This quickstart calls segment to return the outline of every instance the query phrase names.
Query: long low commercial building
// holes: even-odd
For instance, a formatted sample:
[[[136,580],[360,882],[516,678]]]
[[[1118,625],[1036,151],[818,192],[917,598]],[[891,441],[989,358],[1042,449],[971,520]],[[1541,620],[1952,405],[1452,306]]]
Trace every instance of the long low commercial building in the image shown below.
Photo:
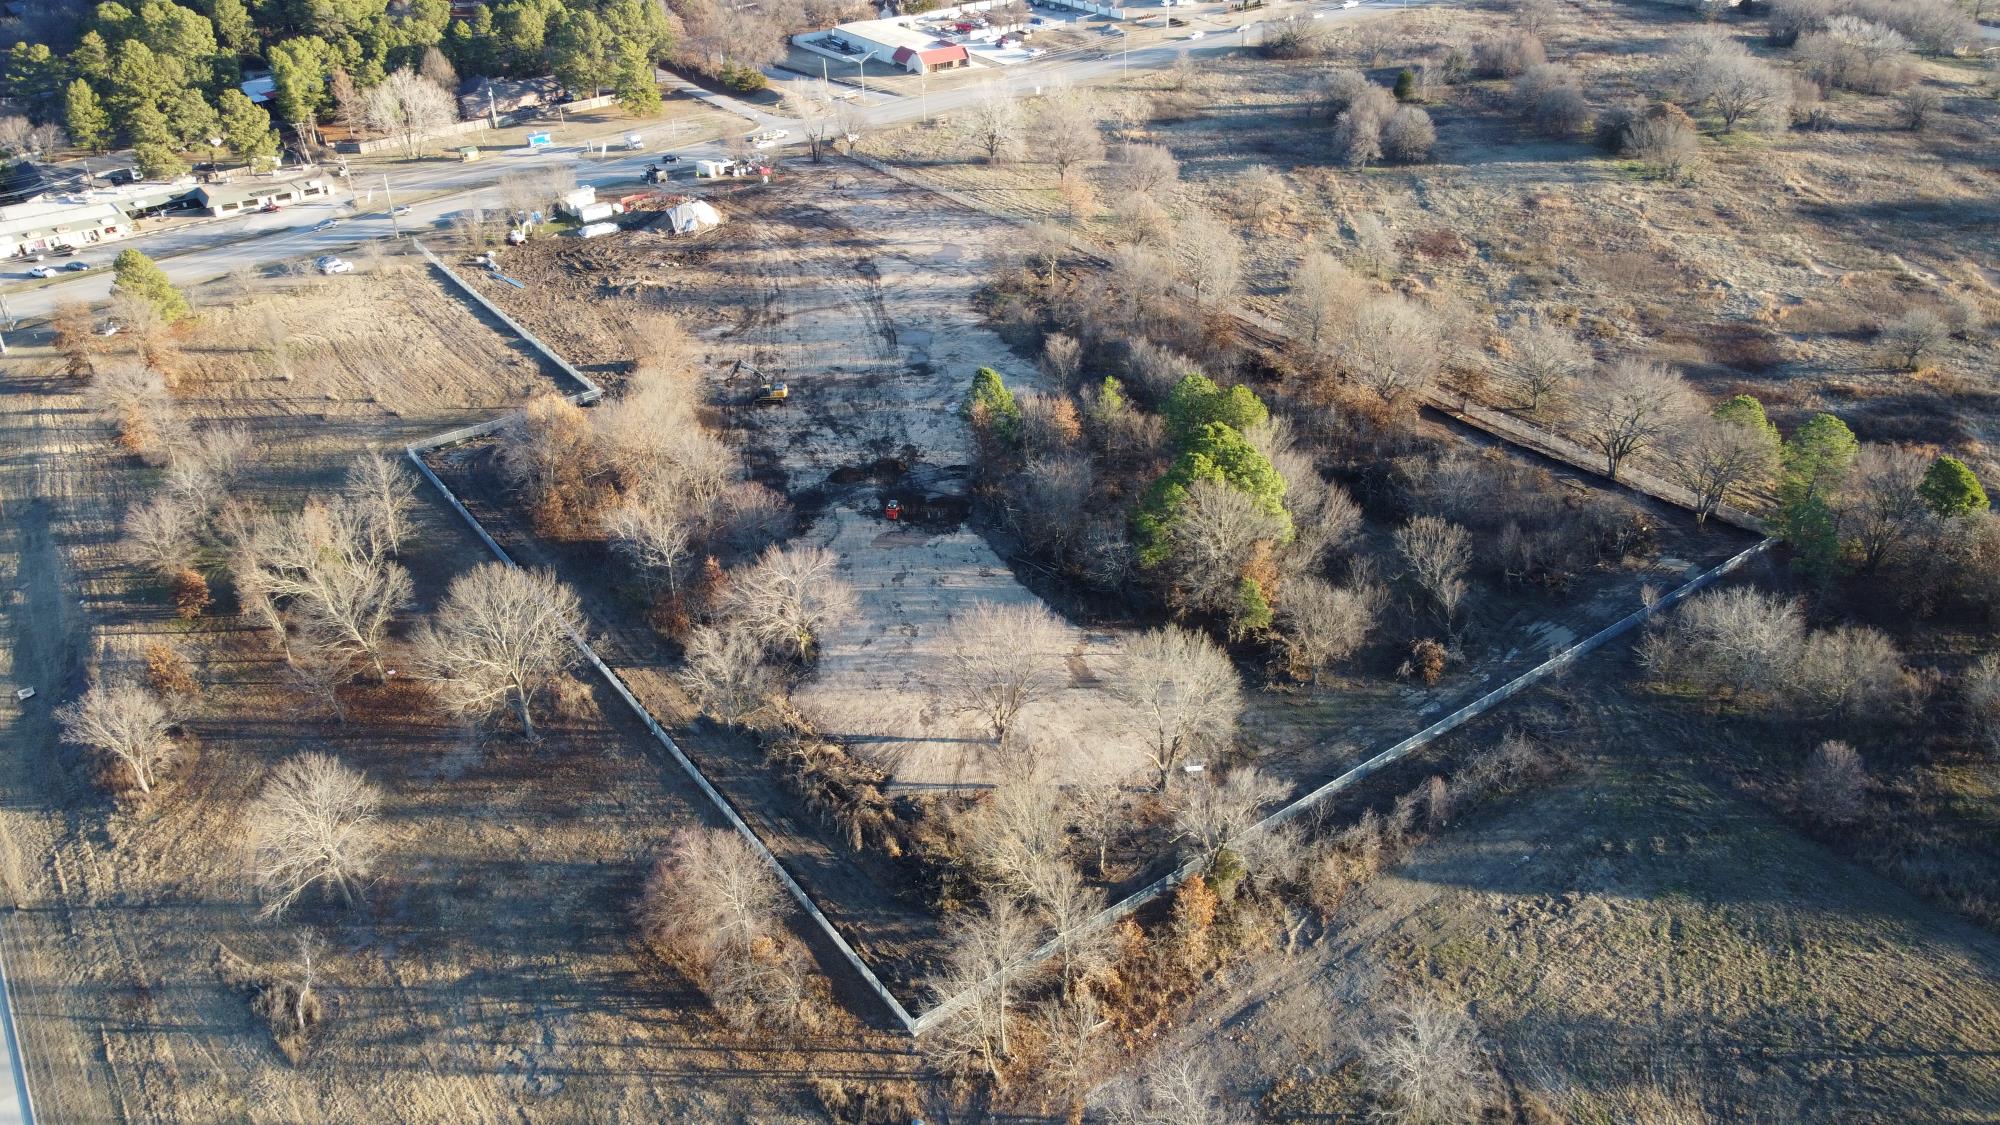
[[[54,202],[36,202],[0,208],[0,245],[9,257],[45,253],[68,247],[80,248],[126,237],[134,232],[135,224],[116,206],[109,202],[81,204]]]
[[[328,197],[331,193],[331,185],[323,178],[311,177],[292,180],[260,180],[240,183],[204,185],[195,190],[193,197],[202,209],[215,216],[231,215],[257,210],[270,205],[289,205],[311,199]]]

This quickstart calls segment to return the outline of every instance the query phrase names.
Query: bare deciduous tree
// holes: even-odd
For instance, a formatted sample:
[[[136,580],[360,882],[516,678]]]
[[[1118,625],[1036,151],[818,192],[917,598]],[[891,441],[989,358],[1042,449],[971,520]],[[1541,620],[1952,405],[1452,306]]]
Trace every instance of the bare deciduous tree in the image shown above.
[[[1710,105],[1721,119],[1726,133],[1747,119],[1764,124],[1778,124],[1791,101],[1791,83],[1786,75],[1750,55],[1739,42],[1707,31],[1683,37],[1670,54],[1668,64],[1685,96],[1693,103]]]
[[[1185,613],[1227,613],[1236,607],[1241,579],[1255,552],[1281,538],[1283,526],[1242,491],[1213,480],[1196,480],[1180,513],[1168,527],[1168,562],[1164,571],[1170,577],[1172,603]]]
[[[1766,479],[1776,466],[1776,450],[1768,436],[1744,425],[1705,416],[1693,417],[1671,434],[1664,445],[1669,478],[1688,490],[1694,496],[1697,524],[1701,524],[1719,508],[1732,490]]]
[[[196,524],[192,508],[182,496],[170,492],[128,509],[122,526],[123,538],[121,546],[125,555],[133,562],[146,568],[162,579],[169,579],[188,568],[194,556]]]
[[[1177,229],[1176,247],[1181,259],[1181,276],[1192,291],[1196,304],[1215,304],[1227,302],[1236,296],[1242,281],[1241,241],[1234,227],[1205,211],[1196,211],[1181,221]]]
[[[740,723],[750,718],[768,702],[772,687],[772,675],[765,663],[767,647],[748,630],[731,624],[720,627],[696,626],[684,640],[685,662],[678,679],[705,714],[722,723]]]
[[[1347,658],[1360,649],[1376,623],[1383,598],[1379,588],[1368,586],[1337,587],[1307,574],[1288,579],[1280,590],[1277,630],[1295,671],[1309,670],[1315,684],[1324,669]]]
[[[1225,776],[1208,775],[1202,782],[1182,787],[1170,801],[1177,836],[1210,861],[1223,849],[1258,821],[1262,812],[1286,798],[1291,788],[1281,780],[1261,774],[1255,767],[1247,766],[1232,770]]]
[[[997,82],[988,86],[972,104],[964,126],[971,140],[986,156],[989,163],[996,163],[1012,157],[1018,150],[1023,126],[1018,104],[1014,97]]]
[[[1316,354],[1338,338],[1340,328],[1351,320],[1354,311],[1363,301],[1368,291],[1367,283],[1330,254],[1320,251],[1309,251],[1301,259],[1292,276],[1288,319],[1309,354]]]
[[[1472,560],[1470,537],[1464,528],[1436,516],[1417,516],[1397,530],[1395,537],[1398,549],[1414,581],[1431,599],[1447,622],[1454,618],[1468,590],[1463,577]]]
[[[1082,346],[1075,337],[1062,333],[1051,333],[1045,338],[1041,366],[1057,386],[1074,390],[1083,364]]]
[[[1655,446],[1680,423],[1698,411],[1698,403],[1684,381],[1660,364],[1632,359],[1621,360],[1580,389],[1576,397],[1575,425],[1582,440],[1605,456],[1608,476],[1616,481],[1619,467],[1630,457]]]
[[[1172,776],[1193,754],[1228,745],[1233,740],[1244,705],[1239,677],[1227,654],[1205,635],[1175,626],[1165,626],[1134,637],[1109,680],[1110,691],[1134,710],[1146,741],[1148,758],[1158,771],[1162,792],[1168,789]]]
[[[407,67],[390,74],[364,94],[365,118],[370,127],[384,134],[399,137],[406,155],[416,156],[420,151],[428,133],[457,120],[457,109],[454,97],[450,92]]]
[[[627,495],[623,502],[605,516],[604,530],[617,552],[626,557],[649,582],[661,582],[670,595],[679,591],[684,568],[694,552],[699,530],[694,515],[685,508],[681,495],[651,488]]]
[[[1104,159],[1105,147],[1092,100],[1081,92],[1069,89],[1058,89],[1037,100],[1032,127],[1036,137],[1035,150],[1046,160],[1056,165],[1061,179],[1067,181],[1079,166]]]
[[[1860,819],[1865,812],[1868,778],[1860,755],[1846,742],[1829,740],[1816,747],[1809,757],[1799,781],[1799,806],[1812,817],[1830,825],[1839,826],[1851,824]]]
[[[278,765],[248,809],[246,839],[251,855],[252,874],[265,900],[260,913],[267,918],[280,914],[310,888],[322,884],[339,891],[344,902],[354,903],[381,850],[380,808],[383,794],[362,775],[325,754],[305,753]]]
[[[1391,1008],[1391,1025],[1386,1034],[1368,1037],[1363,1046],[1363,1060],[1384,1096],[1383,1119],[1415,1125],[1475,1120],[1488,1099],[1492,1080],[1484,1059],[1478,1030],[1465,1010],[1425,994],[1414,994]]]
[[[390,544],[363,506],[344,496],[327,503],[312,499],[297,516],[254,521],[236,547],[237,584],[251,590],[254,598],[274,601],[293,616],[307,643],[337,648],[368,657],[382,675],[381,648],[390,620],[410,600],[411,584],[407,572],[386,557]]]
[[[1010,604],[978,602],[954,619],[943,638],[942,688],[950,705],[958,711],[971,712],[983,720],[1004,752],[1023,708],[1050,695],[1060,686],[1068,637],[1062,624],[1040,601]]]
[[[177,748],[170,734],[174,721],[171,711],[157,695],[135,682],[118,681],[93,685],[81,698],[57,711],[56,717],[67,740],[92,749],[124,765],[140,793],[151,793],[161,770],[172,761]]]
[[[1107,154],[1106,183],[1114,192],[1156,195],[1178,183],[1181,168],[1169,149],[1162,145],[1126,143],[1112,146]]]
[[[1053,784],[1030,777],[1002,782],[978,803],[957,817],[953,825],[962,842],[962,850],[982,875],[1008,895],[1018,898],[1033,895],[1039,869],[1053,861],[1062,861],[1067,845],[1061,792]]]
[[[1547,404],[1562,397],[1589,366],[1589,353],[1575,337],[1555,324],[1539,318],[1521,318],[1507,332],[1508,354],[1502,367],[1521,395],[1523,408],[1537,413]]]
[[[1841,534],[1860,555],[1864,570],[1877,571],[1915,532],[1928,514],[1919,489],[1933,458],[1914,447],[1872,444],[1863,445],[1833,502]]]
[[[1376,392],[1384,402],[1395,403],[1423,393],[1435,380],[1442,368],[1445,348],[1440,324],[1425,309],[1399,296],[1385,295],[1365,302],[1354,314],[1340,338],[1345,367],[1355,381]]]
[[[1974,738],[1989,752],[2000,751],[2000,654],[1989,653],[1967,670],[1961,683],[1960,692],[1965,708],[1967,725]]]
[[[362,527],[371,540],[372,552],[385,556],[397,554],[411,532],[411,515],[416,502],[416,485],[413,476],[400,460],[377,451],[369,451],[351,466],[346,477],[346,492],[355,505]]]
[[[729,615],[772,648],[783,648],[802,661],[809,657],[822,633],[852,615],[857,603],[853,590],[838,574],[838,556],[823,548],[795,545],[771,548],[755,563],[732,576],[728,603]]]
[[[1951,327],[1935,309],[1919,306],[1907,310],[1883,328],[1878,342],[1885,355],[1902,370],[1917,371],[1951,336]]]
[[[1664,682],[1684,683],[1702,690],[1729,689],[1765,693],[1778,691],[1785,685],[1804,645],[1807,629],[1801,608],[1794,602],[1747,588],[1731,588],[1702,594],[1689,600],[1641,645],[1641,659],[1651,672]]]
[[[1199,1052],[1178,1052],[1160,1060],[1137,1085],[1118,1088],[1105,1107],[1107,1120],[1116,1125],[1225,1125],[1237,1119],[1224,1103],[1219,1083],[1207,1058]]]
[[[740,833],[731,830],[684,827],[670,836],[647,881],[640,910],[644,932],[655,948],[706,986],[716,969],[726,961],[743,956],[778,928],[783,889],[767,863]]]
[[[1006,1080],[1000,1063],[1008,1057],[1017,991],[1039,971],[1039,966],[1020,964],[1035,947],[1038,927],[1009,899],[996,900],[983,915],[962,915],[948,926],[946,966],[929,980],[930,988],[941,1001],[958,1000],[948,1017],[927,1032],[922,1045],[933,1060],[946,1069],[961,1070],[979,1066],[1003,1092]]]
[[[419,627],[412,639],[413,656],[421,674],[430,680],[440,704],[451,713],[467,719],[485,719],[512,708],[530,740],[536,736],[533,715],[535,701],[569,671],[577,656],[572,638],[581,634],[583,619],[577,595],[550,572],[521,570],[498,563],[486,563],[454,578],[434,618]]]

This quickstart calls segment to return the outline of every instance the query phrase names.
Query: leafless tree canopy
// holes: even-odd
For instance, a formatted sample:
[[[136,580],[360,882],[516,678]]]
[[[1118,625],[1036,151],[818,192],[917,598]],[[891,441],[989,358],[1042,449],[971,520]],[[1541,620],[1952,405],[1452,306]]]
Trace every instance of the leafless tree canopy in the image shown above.
[[[1503,364],[1503,370],[1515,387],[1523,407],[1537,413],[1546,405],[1563,397],[1590,364],[1589,353],[1575,337],[1555,324],[1539,318],[1523,318],[1515,323],[1507,333],[1508,353]]]
[[[165,493],[130,508],[124,518],[122,549],[130,561],[146,568],[160,578],[170,578],[187,568],[194,556],[197,526],[193,511],[184,497],[173,493]]]
[[[1108,153],[1108,163],[1105,174],[1107,184],[1114,192],[1158,195],[1178,182],[1180,172],[1179,164],[1169,149],[1162,145],[1125,143],[1113,146]]]
[[[1464,528],[1436,516],[1417,516],[1396,531],[1396,544],[1412,579],[1430,598],[1447,621],[1455,616],[1467,592],[1464,576],[1473,558],[1470,537]]]
[[[1384,1118],[1391,1121],[1416,1125],[1474,1121],[1490,1096],[1491,1080],[1477,1028],[1462,1007],[1416,993],[1391,1009],[1391,1026],[1386,1034],[1371,1037],[1363,1044],[1363,1060],[1385,1096]]]
[[[1176,834],[1199,854],[1212,858],[1258,821],[1262,815],[1274,809],[1289,793],[1291,787],[1278,779],[1265,776],[1254,767],[1232,769],[1225,777],[1208,773],[1202,781],[1181,787],[1173,796],[1171,804]]]
[[[452,93],[426,77],[405,68],[392,73],[365,93],[364,114],[369,127],[384,134],[398,137],[407,153],[414,155],[420,151],[428,132],[457,121],[457,107]]]
[[[1307,574],[1287,580],[1280,590],[1277,629],[1296,673],[1309,673],[1316,681],[1323,670],[1352,656],[1366,641],[1378,619],[1384,598],[1381,589],[1368,585],[1339,587]]]
[[[1845,626],[1810,632],[1798,603],[1740,587],[1709,592],[1689,600],[1641,645],[1641,659],[1658,679],[1713,693],[1729,692],[1764,696],[1776,702],[1820,715],[1863,716],[1882,711],[1903,696],[1908,688],[1899,653],[1885,635],[1872,628]]]
[[[411,642],[419,673],[430,680],[439,702],[448,712],[470,720],[483,720],[512,708],[529,738],[535,737],[533,712],[536,700],[569,670],[577,657],[572,638],[582,634],[583,618],[576,594],[548,571],[524,571],[497,563],[485,563],[454,579],[434,618],[420,626]]]
[[[1691,417],[1667,437],[1663,447],[1669,478],[1688,490],[1694,499],[1697,522],[1706,522],[1733,490],[1763,481],[1776,469],[1776,449],[1767,436],[1747,426],[1698,415]]]
[[[1199,1052],[1178,1052],[1159,1059],[1135,1085],[1118,1088],[1103,1107],[1107,1120],[1117,1125],[1225,1125],[1238,1119],[1224,1102],[1220,1085],[1207,1059]]]
[[[777,928],[784,891],[767,863],[739,833],[728,829],[681,828],[670,838],[655,865],[645,890],[641,917],[651,942],[703,982],[723,960],[743,955]]]
[[[1852,543],[1865,570],[1877,570],[1917,533],[1928,513],[1918,489],[1933,458],[1918,448],[1873,444],[1863,445],[1833,502],[1842,537]]]
[[[1180,513],[1168,531],[1169,561],[1165,571],[1170,577],[1173,604],[1184,612],[1227,614],[1237,603],[1239,584],[1255,552],[1282,536],[1283,526],[1240,490],[1211,480],[1196,480]]]
[[[750,631],[738,625],[726,624],[719,627],[697,626],[684,639],[685,662],[678,679],[706,714],[721,723],[740,723],[750,719],[768,703],[774,687],[772,671],[766,664],[767,646]]]
[[[1866,808],[1867,773],[1859,754],[1846,742],[1830,740],[1819,744],[1809,757],[1799,783],[1800,807],[1814,818],[1831,825],[1848,825],[1861,818]]]
[[[949,1017],[927,1032],[921,1046],[937,1065],[950,1070],[982,1070],[1004,1091],[1004,1077],[1001,1064],[1010,1054],[1017,991],[1040,971],[1038,966],[1018,964],[1035,948],[1039,938],[1038,926],[1009,899],[1003,897],[993,902],[985,914],[961,915],[948,927],[946,965],[929,979],[929,988],[941,1000],[965,997]]]
[[[1239,677],[1226,652],[1201,633],[1170,625],[1134,637],[1111,677],[1110,690],[1135,711],[1163,792],[1168,788],[1172,775],[1193,755],[1231,744],[1244,705]]]
[[[1004,782],[959,817],[954,826],[963,839],[962,847],[982,875],[1006,895],[1017,898],[1034,898],[1044,881],[1044,872],[1050,865],[1065,862],[1067,839],[1061,791],[1049,783],[1030,778]]]
[[[1181,258],[1181,277],[1192,292],[1197,303],[1206,304],[1226,303],[1237,295],[1242,283],[1241,241],[1233,225],[1206,211],[1195,211],[1181,221],[1177,228],[1176,248]]]
[[[857,603],[852,587],[838,575],[838,557],[827,549],[796,544],[768,549],[758,562],[732,576],[728,616],[773,649],[785,651],[802,660],[809,657],[823,632],[851,616]]]
[[[1580,438],[1606,458],[1607,475],[1616,480],[1620,466],[1630,457],[1655,446],[1672,430],[1699,410],[1699,403],[1684,381],[1660,364],[1628,359],[1619,361],[1580,388],[1576,397],[1575,422]]]
[[[250,602],[281,608],[287,621],[271,616],[280,629],[295,629],[305,645],[327,647],[371,659],[380,675],[382,646],[389,622],[409,602],[411,587],[407,571],[389,559],[401,527],[401,508],[382,506],[381,497],[352,496],[310,501],[296,516],[256,518],[242,528],[235,547],[233,566],[239,589]]]
[[[1016,155],[1020,146],[1023,124],[1018,102],[1003,88],[994,82],[973,103],[964,126],[974,144],[984,152],[989,162],[996,163]]]
[[[248,811],[247,837],[254,878],[264,898],[263,916],[279,915],[315,884],[338,890],[344,902],[353,904],[380,854],[382,829],[378,822],[382,797],[378,788],[331,756],[308,752],[291,758],[276,767]]]
[[[89,748],[122,764],[140,793],[151,793],[160,772],[175,756],[176,747],[169,733],[174,723],[170,710],[157,695],[136,683],[117,681],[93,685],[82,697],[55,713],[67,740]]]
[[[987,724],[997,742],[1004,750],[1024,708],[1060,688],[1068,639],[1062,623],[1039,601],[1027,603],[976,603],[954,620],[944,638],[943,684],[949,702],[957,709],[975,714]]]

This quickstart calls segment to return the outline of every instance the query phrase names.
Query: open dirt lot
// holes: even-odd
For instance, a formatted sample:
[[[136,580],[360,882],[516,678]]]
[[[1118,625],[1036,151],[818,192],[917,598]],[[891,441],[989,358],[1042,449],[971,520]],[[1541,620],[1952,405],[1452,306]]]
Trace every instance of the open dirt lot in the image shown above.
[[[1211,1062],[1235,1105],[1259,1104],[1273,1120],[1333,1120],[1356,1110],[1364,1079],[1354,1064],[1356,1043],[1380,1030],[1383,1007],[1411,989],[1469,1004],[1501,1070],[1501,1103],[1518,1108],[1538,1103],[1566,1120],[1860,1121],[1985,1120],[1999,1108],[2000,941],[1803,839],[1760,807],[1715,784],[1705,759],[1714,749],[1701,729],[1634,701],[1615,682],[1597,689],[1570,682],[1524,702],[1560,711],[1583,766],[1551,790],[1454,826],[1341,909],[1319,940],[1259,973],[1246,973],[1186,1030],[1154,1049],[1159,1058],[1193,1055]],[[1490,741],[1505,731],[1505,717],[1482,724],[1464,737]]]
[[[734,192],[717,200],[729,222],[695,241],[642,231],[581,243],[560,239],[507,252],[507,270],[531,284],[526,292],[495,284],[485,291],[557,348],[579,347],[581,363],[606,363],[604,325],[626,324],[649,302],[672,309],[699,335],[722,411],[756,476],[788,492],[806,517],[820,517],[804,538],[833,547],[861,598],[861,613],[825,638],[818,668],[794,702],[827,733],[845,738],[911,786],[981,786],[999,777],[987,737],[941,703],[937,678],[939,635],[956,613],[977,602],[1031,599],[983,538],[960,527],[968,512],[969,433],[957,412],[974,369],[994,365],[1016,386],[1033,388],[1038,374],[982,324],[973,303],[986,259],[1010,229],[879,176],[844,166],[799,168],[768,190]],[[1026,721],[1050,747],[1048,770],[1057,782],[1129,777],[1144,767],[1119,706],[1102,691],[1100,672],[1118,650],[1115,636],[1071,629],[1069,689],[1031,709]],[[793,397],[783,408],[738,408],[760,378],[788,381]],[[910,514],[900,527],[880,516],[886,499],[898,498]]]
[[[609,699],[598,700],[602,717],[560,722],[539,748],[502,737],[485,743],[433,718],[405,690],[357,689],[347,723],[330,722],[303,705],[266,638],[221,613],[192,628],[172,619],[156,590],[107,552],[119,511],[155,486],[157,473],[114,453],[51,356],[32,350],[12,360],[0,389],[0,575],[5,575],[0,680],[40,689],[25,706],[0,701],[0,884],[10,909],[0,923],[38,1104],[46,1121],[134,1121],[801,1120],[817,1116],[806,1077],[879,1078],[908,1070],[906,1047],[857,1028],[775,1050],[718,1033],[698,994],[636,946],[629,914],[657,842],[676,825],[709,815],[704,801]],[[358,450],[488,417],[552,381],[423,271],[307,285],[226,297],[186,340],[195,376],[178,402],[194,421],[244,424],[258,443],[245,496],[282,507],[331,484]],[[336,754],[384,787],[391,835],[380,879],[357,911],[307,908],[278,923],[257,920],[240,856],[243,806],[270,764],[305,747]],[[129,660],[147,640],[175,642],[192,658],[207,688],[180,767],[158,798],[135,810],[102,797],[76,749],[59,743],[49,712],[80,688],[88,665]],[[221,965],[232,957],[279,972],[299,926],[325,933],[331,1023],[300,1070],[287,1065]],[[484,558],[481,548],[446,510],[427,505],[408,553],[420,613],[435,603],[450,576]],[[252,343],[267,312],[295,331],[292,380],[275,379]]]

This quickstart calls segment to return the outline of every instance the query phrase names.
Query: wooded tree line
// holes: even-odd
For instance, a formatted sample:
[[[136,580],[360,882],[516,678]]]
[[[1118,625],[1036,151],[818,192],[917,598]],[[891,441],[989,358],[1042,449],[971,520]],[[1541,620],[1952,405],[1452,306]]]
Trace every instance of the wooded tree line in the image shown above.
[[[3,89],[31,121],[60,124],[77,147],[96,150],[132,144],[152,175],[185,171],[178,154],[208,150],[213,138],[237,161],[254,164],[275,159],[279,146],[273,126],[306,126],[337,117],[350,126],[386,130],[414,114],[426,125],[455,121],[458,75],[558,76],[577,97],[611,87],[637,112],[658,107],[652,65],[667,56],[678,38],[672,19],[657,5],[640,0],[508,0],[478,7],[472,19],[452,20],[447,0],[328,0],[324,2],[213,0],[197,5],[155,0],[129,5],[111,0],[65,21],[50,19],[21,29],[45,37],[15,42],[7,57]],[[250,70],[268,70],[274,85],[266,105],[256,105],[236,87]]]

